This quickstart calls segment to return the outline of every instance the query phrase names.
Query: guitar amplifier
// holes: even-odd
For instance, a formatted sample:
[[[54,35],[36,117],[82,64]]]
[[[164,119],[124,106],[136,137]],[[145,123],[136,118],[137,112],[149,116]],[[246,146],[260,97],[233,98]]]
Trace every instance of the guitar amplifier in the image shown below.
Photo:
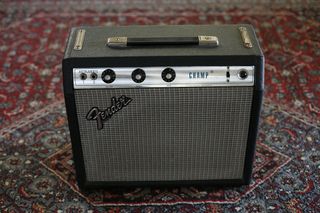
[[[251,176],[260,111],[263,93],[264,58],[252,26],[248,25],[181,25],[179,26],[138,26],[116,27],[81,27],[72,29],[68,40],[63,63],[63,73],[64,93],[78,184],[82,188],[101,188],[111,186],[166,185],[196,185],[200,184],[227,185],[249,184]]]

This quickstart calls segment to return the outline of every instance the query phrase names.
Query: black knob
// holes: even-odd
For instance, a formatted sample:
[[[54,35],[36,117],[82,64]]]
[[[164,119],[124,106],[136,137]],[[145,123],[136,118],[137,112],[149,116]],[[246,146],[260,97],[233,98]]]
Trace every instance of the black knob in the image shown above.
[[[238,75],[239,77],[240,78],[244,80],[245,79],[248,77],[248,72],[245,70],[240,70]]]
[[[140,83],[144,81],[146,77],[146,75],[143,69],[137,68],[139,69],[136,69],[133,71],[131,76],[133,81],[137,83]]]
[[[174,70],[171,68],[167,68],[163,70],[162,73],[162,79],[167,82],[171,82],[175,79],[176,75]]]
[[[101,75],[102,80],[106,83],[111,83],[115,80],[116,76],[115,72],[111,69],[107,69],[103,71]]]

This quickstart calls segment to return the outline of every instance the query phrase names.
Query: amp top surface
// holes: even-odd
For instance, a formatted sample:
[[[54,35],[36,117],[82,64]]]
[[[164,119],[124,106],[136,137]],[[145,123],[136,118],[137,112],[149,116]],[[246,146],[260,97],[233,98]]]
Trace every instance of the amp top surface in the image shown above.
[[[93,58],[110,57],[114,58],[133,57],[147,57],[164,56],[168,57],[173,56],[175,57],[180,56],[263,56],[254,31],[251,25],[241,24],[243,25],[181,25],[159,26],[134,26],[112,27],[80,27],[72,28],[64,58]],[[200,47],[196,48],[192,45],[178,45],[156,46],[143,46],[127,48],[123,49],[111,48],[106,45],[108,37],[128,37],[132,38],[151,37],[192,37],[203,36],[202,35],[218,37],[219,45],[216,47]],[[252,44],[252,48],[245,48],[243,38],[239,30],[240,27],[245,27]],[[75,48],[77,41],[81,45],[80,49]],[[82,35],[78,35],[80,30],[84,31]]]

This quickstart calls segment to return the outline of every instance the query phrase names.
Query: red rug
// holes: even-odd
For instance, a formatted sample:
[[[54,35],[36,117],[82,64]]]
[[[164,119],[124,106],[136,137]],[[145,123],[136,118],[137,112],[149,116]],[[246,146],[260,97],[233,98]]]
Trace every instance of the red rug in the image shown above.
[[[179,187],[163,190],[164,189],[142,188],[136,188],[129,190],[122,191],[116,190],[105,191],[105,190],[90,192],[81,192],[77,186],[75,172],[73,165],[71,145],[69,143],[58,152],[54,154],[40,163],[57,176],[91,204],[97,206],[115,206],[132,205],[136,206],[148,204],[149,205],[159,205],[188,203],[192,204],[211,203],[217,203],[221,204],[230,203],[237,203],[245,196],[267,180],[283,166],[290,161],[289,157],[277,152],[265,145],[258,143],[256,150],[256,156],[253,175],[253,180],[249,186],[224,189],[224,188],[217,189],[211,188],[187,187],[179,188]]]
[[[0,186],[0,208],[7,212],[36,211],[65,211],[70,212],[103,211],[118,212],[143,211],[147,212],[156,211],[164,212],[245,211],[259,212],[272,211],[319,212],[320,191],[319,187],[320,161],[320,99],[320,13],[315,4],[309,7],[303,4],[297,5],[284,4],[277,6],[272,4],[273,11],[264,9],[266,3],[261,3],[252,9],[249,0],[232,4],[205,4],[195,1],[191,4],[160,1],[144,3],[140,1],[118,5],[114,0],[107,3],[100,2],[52,1],[5,1],[0,4]],[[88,25],[169,24],[222,24],[225,23],[249,23],[254,25],[262,45],[266,60],[266,90],[253,181],[250,186],[237,188],[182,187],[163,189],[138,188],[125,191],[116,190],[80,193],[74,180],[74,173],[70,150],[70,141],[63,101],[61,67],[61,62],[68,32],[71,26]]]
[[[264,10],[234,9],[219,12],[210,7],[204,8],[190,8],[180,7],[154,9],[132,8],[124,6],[119,9],[113,5],[109,7],[105,5],[97,11],[89,10],[81,10],[81,5],[72,4],[73,10],[67,5],[63,11],[58,10],[64,4],[50,5],[55,8],[42,8],[39,1],[33,8],[23,7],[19,4],[8,3],[8,10],[1,11],[2,23],[0,38],[0,66],[2,70],[0,77],[0,84],[1,88],[0,95],[0,127],[4,127],[16,120],[45,106],[55,100],[62,99],[61,61],[65,47],[65,43],[70,27],[82,25],[116,25],[149,24],[200,24],[249,23],[254,25],[261,42],[266,59],[266,97],[279,105],[290,113],[316,125],[320,125],[320,103],[319,99],[320,93],[320,74],[319,70],[320,54],[320,35],[319,10],[294,11],[279,9],[273,12]],[[18,21],[15,16],[20,16]]]

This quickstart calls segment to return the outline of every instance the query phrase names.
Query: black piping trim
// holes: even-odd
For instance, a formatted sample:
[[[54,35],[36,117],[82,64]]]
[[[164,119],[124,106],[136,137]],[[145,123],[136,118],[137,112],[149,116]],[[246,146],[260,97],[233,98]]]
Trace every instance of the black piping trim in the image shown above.
[[[190,180],[168,181],[115,181],[109,182],[101,181],[89,181],[84,185],[83,189],[99,189],[103,188],[122,187],[126,188],[129,187],[164,187],[189,186],[204,186],[202,185],[211,186],[222,186],[220,187],[227,186],[229,187],[234,186],[240,186],[246,183],[243,179],[218,179],[216,180]]]

